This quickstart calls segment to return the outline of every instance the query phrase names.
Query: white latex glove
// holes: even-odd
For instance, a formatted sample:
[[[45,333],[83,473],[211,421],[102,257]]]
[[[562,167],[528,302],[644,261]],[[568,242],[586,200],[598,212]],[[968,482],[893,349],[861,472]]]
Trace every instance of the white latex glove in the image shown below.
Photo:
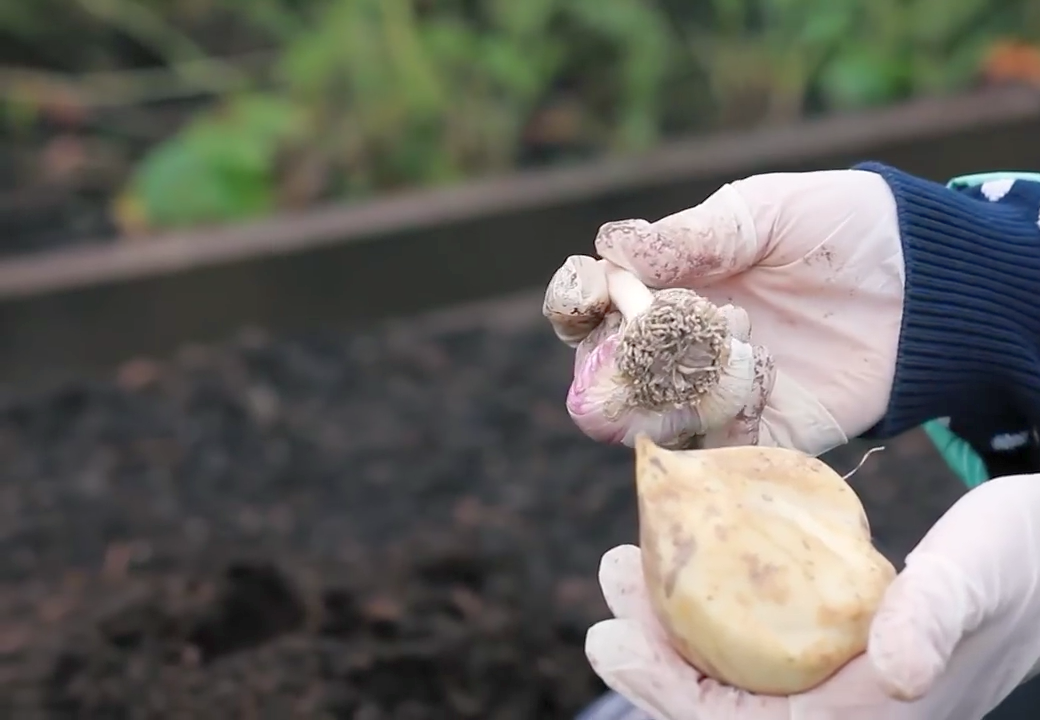
[[[902,311],[904,268],[894,200],[885,181],[876,174],[859,169],[758,175],[726,185],[701,204],[656,221],[629,220],[605,224],[595,242],[597,255],[636,274],[650,288],[683,287],[694,289],[720,306],[731,304],[748,312],[752,344],[764,347],[775,362],[775,379],[758,427],[721,433],[707,445],[752,443],[787,446],[817,455],[869,429],[883,416],[891,391]],[[594,331],[605,316],[604,284],[590,281],[579,304],[548,289],[545,304],[559,338],[578,348],[574,381],[568,406],[577,424],[595,440],[630,442],[637,432],[646,432],[658,443],[667,443],[686,432],[683,418],[621,433],[603,429],[601,419],[579,406],[580,392],[609,361],[601,345],[607,333]]]
[[[702,677],[670,648],[651,610],[644,584],[639,550],[633,546],[618,546],[604,556],[599,574],[604,596],[615,617],[590,628],[585,647],[591,664],[607,685],[659,720],[979,720],[1026,678],[1036,674],[1040,660],[1040,474],[995,479],[971,491],[952,507],[907,558],[906,568],[891,585],[873,622],[867,651],[814,691],[786,698],[751,695]],[[891,696],[914,700],[902,703]]]

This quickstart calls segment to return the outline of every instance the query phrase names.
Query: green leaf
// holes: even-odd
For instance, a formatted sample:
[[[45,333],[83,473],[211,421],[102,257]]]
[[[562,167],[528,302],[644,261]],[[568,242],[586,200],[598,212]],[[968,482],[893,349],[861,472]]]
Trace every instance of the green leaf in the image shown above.
[[[824,68],[819,79],[820,88],[831,106],[842,108],[858,108],[891,101],[898,97],[904,85],[906,69],[900,60],[874,49],[869,44],[847,46],[843,53],[832,59]]]
[[[252,96],[238,99],[227,106],[197,119],[175,136],[160,145],[147,156],[132,177],[127,193],[142,209],[148,224],[157,227],[172,227],[243,219],[267,213],[274,209],[275,197],[274,163],[282,143],[295,136],[299,136],[304,128],[303,116],[297,107],[281,98],[270,96]]]
[[[918,45],[944,46],[959,36],[964,29],[969,29],[967,24],[980,19],[984,21],[995,14],[989,10],[993,4],[991,0],[915,0],[907,6],[907,36]],[[987,33],[986,27],[976,27],[972,34]]]
[[[856,4],[841,0],[833,0],[829,2],[818,3],[819,7],[814,7],[802,26],[797,38],[798,41],[805,44],[831,46],[846,38],[855,21],[858,8]]]
[[[382,33],[388,56],[395,70],[396,82],[411,109],[424,114],[435,115],[450,101],[442,86],[437,67],[430,60],[429,54],[422,40],[422,35],[411,0],[381,0],[382,24]]]
[[[665,18],[651,6],[638,0],[616,0],[608,4],[591,0],[572,0],[567,9],[581,24],[615,46],[621,56],[619,71],[621,102],[619,126],[615,134],[617,148],[624,151],[645,148],[657,138],[660,93],[669,68],[669,61],[677,51],[677,40]]]
[[[321,26],[309,34],[306,42],[297,40],[287,45],[278,62],[278,70],[279,74],[290,90],[309,96],[319,95],[330,85],[333,78],[341,74],[346,57],[342,39],[327,26]]]
[[[481,52],[480,64],[497,86],[518,100],[525,101],[532,99],[546,90],[548,77],[546,60],[554,60],[541,52],[534,58],[521,47],[494,37],[488,37],[480,45]]]
[[[422,31],[423,41],[430,55],[436,58],[441,64],[451,66],[461,66],[473,63],[479,55],[480,36],[464,23],[456,19],[432,18],[423,24]]]
[[[712,5],[716,27],[722,34],[731,34],[746,31],[752,9],[750,0],[713,0]]]
[[[486,5],[492,24],[515,37],[530,38],[545,35],[550,22],[561,7],[559,0],[487,0]]]

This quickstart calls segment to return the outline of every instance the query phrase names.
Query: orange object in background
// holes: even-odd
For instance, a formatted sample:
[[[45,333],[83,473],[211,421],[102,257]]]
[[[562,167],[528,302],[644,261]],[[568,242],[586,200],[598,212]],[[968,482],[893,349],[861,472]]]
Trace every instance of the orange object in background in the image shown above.
[[[984,60],[982,70],[983,79],[988,83],[1024,82],[1033,85],[1040,86],[1040,48],[1030,44],[1018,41],[1001,41],[991,47]]]

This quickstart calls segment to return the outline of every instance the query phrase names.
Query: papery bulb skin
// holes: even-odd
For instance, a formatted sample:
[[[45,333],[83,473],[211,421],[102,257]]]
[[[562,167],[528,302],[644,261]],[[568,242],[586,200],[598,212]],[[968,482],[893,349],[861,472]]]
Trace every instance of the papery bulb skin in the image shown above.
[[[616,333],[593,342],[576,360],[575,372],[567,395],[566,408],[573,421],[587,436],[597,441],[614,444],[621,443],[627,431],[625,417],[621,414],[625,405],[624,396],[626,389],[620,384],[614,360],[615,351],[620,337]]]
[[[636,407],[630,401],[629,390],[617,371],[616,354],[620,339],[619,326],[608,319],[604,323],[602,333],[599,329],[578,348],[573,379],[569,389],[566,404],[569,415],[582,432],[596,441],[633,447],[637,436],[643,433],[666,447],[688,447],[694,437],[700,434],[701,424],[697,409],[689,406],[680,406],[664,411],[647,410]]]
[[[740,447],[670,452],[643,435],[636,440],[636,468],[640,537],[645,577],[653,609],[673,646],[691,665],[716,680],[753,693],[784,696],[804,692],[819,685],[866,649],[870,623],[896,570],[872,545],[868,523],[860,501],[845,481],[821,461],[793,450],[759,447]]]

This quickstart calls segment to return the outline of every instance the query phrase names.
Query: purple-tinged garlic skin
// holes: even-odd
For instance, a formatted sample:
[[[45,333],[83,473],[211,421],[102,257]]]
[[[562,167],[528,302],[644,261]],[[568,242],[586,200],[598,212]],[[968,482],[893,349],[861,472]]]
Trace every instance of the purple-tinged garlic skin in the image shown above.
[[[688,447],[691,438],[700,433],[701,424],[696,407],[683,406],[660,412],[635,407],[630,403],[626,385],[620,380],[616,365],[617,349],[620,339],[617,329],[620,324],[620,313],[610,313],[601,327],[613,325],[612,332],[600,333],[600,327],[579,346],[574,375],[567,397],[566,405],[569,415],[582,432],[596,441],[632,447],[638,434],[645,434],[657,440],[663,447]]]
[[[690,289],[651,290],[629,272],[603,260],[585,256],[571,256],[557,271],[547,289],[542,309],[558,337],[576,350],[574,377],[568,394],[567,409],[574,422],[588,436],[599,441],[632,446],[638,433],[645,433],[662,447],[689,447],[704,434],[733,441],[749,435],[748,431],[733,432],[734,423],[756,430],[761,404],[754,400],[763,394],[756,372],[756,350],[750,343],[750,326],[746,312],[732,306],[717,307]]]

